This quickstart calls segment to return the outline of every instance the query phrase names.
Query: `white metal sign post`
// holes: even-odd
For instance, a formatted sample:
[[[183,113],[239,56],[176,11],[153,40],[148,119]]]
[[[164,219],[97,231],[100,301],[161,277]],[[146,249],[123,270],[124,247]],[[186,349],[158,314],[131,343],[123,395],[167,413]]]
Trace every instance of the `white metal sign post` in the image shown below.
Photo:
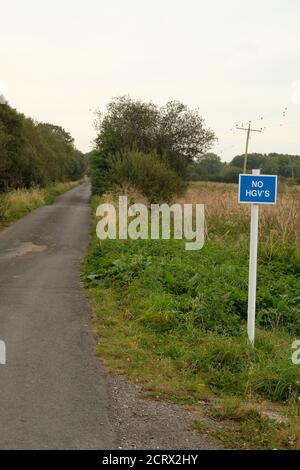
[[[257,272],[257,262],[258,240],[259,207],[259,204],[253,203],[251,207],[250,240],[249,267],[249,274],[248,297],[248,308],[247,325],[248,337],[250,344],[254,344],[255,334],[255,325],[256,303],[256,294]],[[259,175],[261,170],[253,170],[252,175]]]
[[[260,169],[252,170],[252,175],[242,174],[239,179],[239,203],[251,203],[250,245],[249,264],[248,306],[247,328],[249,343],[254,346],[255,334],[256,293],[257,271],[258,228],[259,216],[259,204],[276,204],[277,186],[277,176],[273,175],[260,175]]]

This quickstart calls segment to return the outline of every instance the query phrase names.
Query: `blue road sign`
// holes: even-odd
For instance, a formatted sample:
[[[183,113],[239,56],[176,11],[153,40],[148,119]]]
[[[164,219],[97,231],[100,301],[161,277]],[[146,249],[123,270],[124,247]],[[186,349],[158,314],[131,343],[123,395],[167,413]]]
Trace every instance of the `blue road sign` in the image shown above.
[[[243,174],[239,174],[239,202],[242,203],[270,204],[276,204],[277,190],[277,175],[261,175]]]

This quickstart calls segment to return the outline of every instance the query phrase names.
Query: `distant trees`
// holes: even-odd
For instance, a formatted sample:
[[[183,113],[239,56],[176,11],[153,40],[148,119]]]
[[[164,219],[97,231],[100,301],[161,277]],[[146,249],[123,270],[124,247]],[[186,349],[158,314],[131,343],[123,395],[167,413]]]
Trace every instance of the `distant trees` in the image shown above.
[[[269,174],[276,174],[283,178],[291,178],[300,183],[300,155],[293,155],[273,153],[265,154],[253,153],[248,155],[247,164],[247,168],[249,171],[255,168],[260,168],[262,173]],[[234,157],[230,164],[235,166],[239,168],[243,168],[244,155],[239,155]]]
[[[221,162],[220,157],[212,153],[206,153],[197,162],[195,161],[189,166],[188,173],[188,179],[193,180],[199,180],[220,181],[232,183],[238,183],[239,174],[243,172],[244,155],[239,155],[233,158],[230,163]],[[259,168],[263,174],[276,174],[282,179],[288,179],[292,182],[300,184],[300,156],[296,155],[287,155],[274,153],[266,154],[253,153],[248,155],[247,166],[247,170],[250,171],[255,168]]]
[[[221,162],[221,158],[214,153],[206,153],[199,158],[197,162],[193,162],[189,167],[188,176],[190,180],[211,180],[218,181],[221,177],[225,164]]]
[[[70,134],[61,127],[46,123],[40,123],[36,122],[13,109],[5,102],[0,105],[0,193],[11,188],[28,187],[35,185],[44,186],[54,181],[59,181],[77,179],[81,176],[84,170],[84,157],[74,146],[74,142]]]
[[[115,157],[123,158],[135,151],[135,159],[140,162],[141,155],[145,160],[151,155],[154,159],[158,159],[180,177],[186,178],[188,165],[193,161],[199,159],[201,155],[207,151],[215,140],[214,134],[210,129],[206,129],[203,119],[196,110],[192,110],[178,101],[171,101],[162,107],[155,104],[132,99],[125,96],[121,96],[112,100],[108,105],[106,114],[97,113],[96,125],[97,135],[95,142],[95,149],[90,156],[90,167],[93,191],[100,193],[104,191],[110,174],[110,160]],[[132,163],[132,156],[127,160]],[[103,180],[103,171],[106,175]]]
[[[242,173],[242,170],[238,167],[231,164],[225,164],[223,169],[221,177],[221,181],[222,181],[226,183],[238,183],[239,179],[239,174]]]

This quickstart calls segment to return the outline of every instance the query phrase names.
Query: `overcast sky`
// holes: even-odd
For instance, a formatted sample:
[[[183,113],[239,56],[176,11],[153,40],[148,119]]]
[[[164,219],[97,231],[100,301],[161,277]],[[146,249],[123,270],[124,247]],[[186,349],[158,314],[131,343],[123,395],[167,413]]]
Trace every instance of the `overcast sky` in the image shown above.
[[[124,94],[161,104],[173,99],[177,99],[198,110],[220,139],[214,149],[224,160],[229,160],[236,154],[244,152],[245,132],[231,132],[231,128],[252,119],[255,126],[266,128],[262,134],[254,134],[250,144],[250,151],[300,153],[300,0],[253,0],[249,2],[238,0],[68,0],[0,0],[1,27],[0,32],[0,93],[4,94],[11,105],[33,118],[61,125],[72,133],[80,150],[87,151],[91,148],[94,135],[93,124],[93,109],[103,109],[111,97]]]

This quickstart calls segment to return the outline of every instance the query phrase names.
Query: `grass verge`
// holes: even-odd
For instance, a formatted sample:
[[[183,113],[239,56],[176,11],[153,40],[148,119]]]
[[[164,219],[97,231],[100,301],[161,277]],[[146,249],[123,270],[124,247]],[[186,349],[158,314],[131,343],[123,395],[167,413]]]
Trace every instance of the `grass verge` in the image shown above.
[[[62,182],[54,184],[45,188],[18,189],[6,193],[0,194],[0,229],[5,227],[17,220],[21,218],[34,209],[35,209],[44,205],[52,204],[57,197],[63,193],[73,188],[79,184],[79,182]]]
[[[248,241],[230,233],[230,240],[210,239],[199,252],[186,252],[182,241],[128,240],[110,240],[100,241],[94,237],[84,263],[83,277],[94,307],[94,320],[99,339],[97,354],[102,358],[109,370],[123,374],[143,387],[147,396],[157,399],[168,399],[174,402],[188,404],[202,409],[202,404],[206,403],[206,416],[223,424],[221,429],[210,426],[208,433],[222,441],[226,447],[245,448],[300,448],[299,419],[300,385],[299,367],[291,363],[291,344],[300,332],[298,302],[296,294],[299,285],[297,275],[297,258],[291,246],[273,252],[271,257],[262,249],[259,260],[257,305],[258,309],[256,345],[254,349],[247,345],[246,333]],[[267,407],[275,407],[276,413],[264,414]],[[193,426],[203,429],[204,423],[198,420]],[[95,210],[100,198],[95,197],[92,202]]]

